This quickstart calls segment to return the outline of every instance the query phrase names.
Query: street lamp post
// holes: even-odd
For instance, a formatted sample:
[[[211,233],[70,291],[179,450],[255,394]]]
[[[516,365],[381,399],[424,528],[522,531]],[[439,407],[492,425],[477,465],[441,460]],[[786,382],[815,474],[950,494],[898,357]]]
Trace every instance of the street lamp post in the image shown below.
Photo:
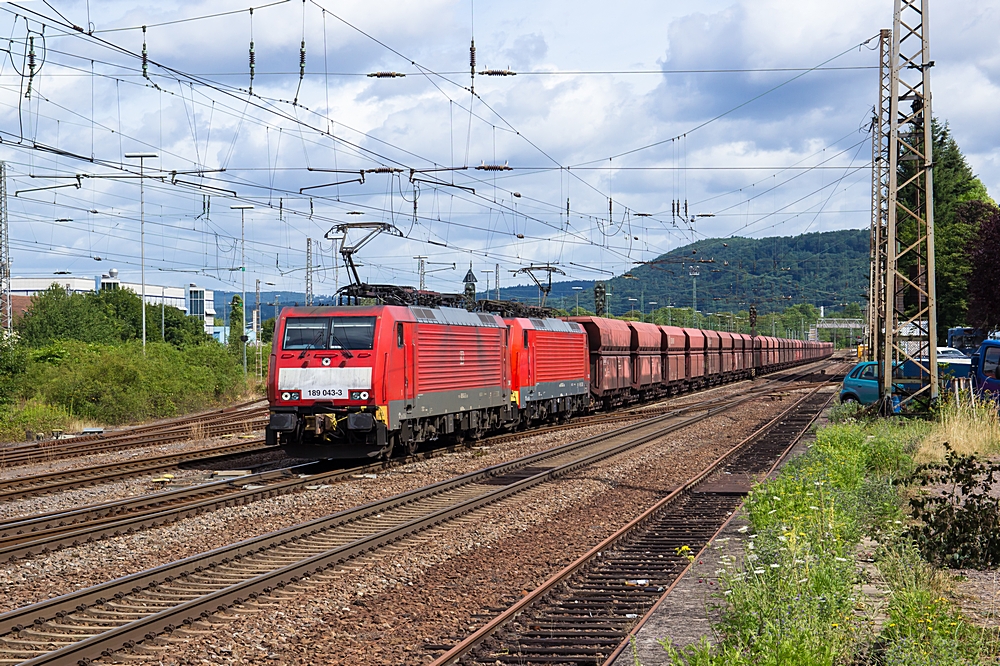
[[[576,292],[576,309],[574,314],[578,317],[580,313],[579,310],[579,293],[583,290],[583,286],[573,286],[570,288]]]
[[[634,303],[633,304],[639,300],[635,298],[629,298],[627,299],[630,303]],[[632,305],[630,309],[630,315],[635,316],[631,314],[634,313],[634,305]]]
[[[656,323],[655,320],[654,311],[655,313],[655,306],[659,303],[655,302],[648,302],[651,307],[651,323]]]
[[[240,338],[242,349],[243,375],[245,379],[247,371],[246,343],[247,343],[245,314],[246,308],[245,279],[245,211],[254,209],[253,205],[233,205],[229,208],[241,211],[241,264],[240,268],[241,274],[241,305],[242,325]]]
[[[141,257],[141,272],[142,328],[142,347],[145,356],[146,338],[145,264],[144,257],[144,159],[153,159],[158,157],[158,153],[146,152],[138,152],[136,153],[125,153],[124,157],[128,159],[139,159],[140,163],[140,235]]]

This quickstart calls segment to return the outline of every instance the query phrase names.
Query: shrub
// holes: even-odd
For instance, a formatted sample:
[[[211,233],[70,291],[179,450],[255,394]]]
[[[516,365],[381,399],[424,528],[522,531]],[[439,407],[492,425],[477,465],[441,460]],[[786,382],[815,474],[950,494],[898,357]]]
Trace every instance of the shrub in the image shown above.
[[[111,424],[169,416],[204,408],[225,399],[234,397],[242,387],[242,372],[235,360],[216,344],[198,345],[179,349],[169,344],[157,343],[147,344],[144,356],[141,343],[134,342],[111,346],[67,341],[39,350],[29,369],[30,382],[44,401],[63,408],[73,415],[79,415],[102,423]]]

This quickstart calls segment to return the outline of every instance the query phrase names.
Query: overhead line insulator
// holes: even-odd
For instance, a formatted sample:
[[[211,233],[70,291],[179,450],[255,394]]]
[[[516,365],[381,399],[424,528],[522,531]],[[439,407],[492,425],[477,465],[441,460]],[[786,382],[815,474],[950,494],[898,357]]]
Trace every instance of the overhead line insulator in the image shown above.
[[[487,69],[479,72],[479,75],[488,76],[516,76],[517,73],[508,69],[499,70],[497,69]]]
[[[392,71],[380,71],[367,74],[367,77],[372,78],[398,78],[407,76],[403,73]]]
[[[487,171],[510,171],[514,169],[507,164],[506,160],[505,163],[501,165],[497,164],[487,164],[486,165],[484,161],[481,165],[475,167],[476,170]]]

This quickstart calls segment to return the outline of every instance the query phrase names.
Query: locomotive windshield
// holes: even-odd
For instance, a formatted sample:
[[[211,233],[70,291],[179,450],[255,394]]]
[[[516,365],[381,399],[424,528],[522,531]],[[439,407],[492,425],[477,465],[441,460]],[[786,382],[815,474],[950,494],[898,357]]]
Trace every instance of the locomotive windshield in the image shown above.
[[[375,317],[291,317],[286,320],[283,350],[328,349],[367,350],[373,349]]]

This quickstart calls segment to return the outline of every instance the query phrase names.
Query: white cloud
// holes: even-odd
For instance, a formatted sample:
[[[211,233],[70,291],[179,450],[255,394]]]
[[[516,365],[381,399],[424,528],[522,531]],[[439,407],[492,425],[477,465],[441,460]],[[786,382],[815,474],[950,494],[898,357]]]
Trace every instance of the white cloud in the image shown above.
[[[781,0],[717,0],[692,6],[646,0],[622,3],[476,3],[475,32],[479,69],[512,67],[518,77],[477,78],[471,125],[468,62],[471,18],[468,0],[345,2],[328,8],[404,56],[399,56],[309,3],[305,23],[308,74],[299,90],[298,59],[303,26],[301,2],[256,10],[253,23],[258,68],[253,90],[266,98],[247,103],[249,13],[162,26],[152,24],[247,7],[236,1],[90,5],[90,19],[98,29],[145,25],[151,60],[220,84],[221,89],[207,88],[199,77],[179,84],[154,64],[149,70],[162,92],[144,84],[138,59],[101,47],[82,35],[59,36],[52,25],[45,30],[47,53],[30,101],[24,99],[20,59],[7,60],[0,75],[0,154],[10,162],[11,191],[68,182],[28,176],[109,173],[108,167],[13,146],[19,138],[116,163],[129,150],[156,150],[163,157],[152,168],[186,170],[197,164],[228,171],[189,181],[236,191],[257,206],[250,219],[249,273],[288,288],[301,288],[305,237],[320,238],[338,220],[394,221],[412,240],[383,238],[363,251],[361,260],[376,279],[414,284],[415,253],[466,266],[471,248],[478,266],[501,262],[506,271],[532,261],[560,261],[573,276],[595,277],[568,262],[618,270],[683,242],[685,230],[670,214],[672,199],[687,199],[692,212],[718,213],[698,222],[698,232],[772,234],[867,225],[867,170],[766,171],[756,167],[865,164],[869,148],[856,145],[873,103],[877,73],[869,69],[811,72],[679,139],[608,162],[608,156],[675,137],[793,77],[797,72],[565,75],[550,72],[810,67],[846,50],[891,24],[891,1],[849,0],[835,4]],[[137,181],[83,179],[83,188],[46,190],[11,200],[15,274],[95,273],[116,263],[126,278],[138,273]],[[955,137],[994,196],[1000,191],[999,133],[987,120],[1000,101],[1000,51],[994,38],[1000,3],[959,0],[932,7],[934,113],[950,123]],[[150,269],[209,270],[197,280],[223,286],[235,261],[239,221],[220,192],[149,182],[146,190]],[[298,193],[299,188],[353,178],[350,174],[314,173],[305,167],[360,169],[386,165],[421,168],[465,162],[496,162],[543,171],[437,173],[443,180],[476,188],[476,194],[420,183],[419,220],[412,224],[412,186],[403,175],[366,174],[366,182]],[[136,53],[141,49],[142,32],[134,30],[99,35]],[[856,48],[830,65],[877,65],[877,54]],[[448,271],[431,275],[430,287],[455,291],[462,275]],[[5,16],[1,28],[14,36],[16,54],[26,34],[24,21]],[[59,10],[83,26],[86,3],[59,4]],[[406,72],[406,78],[372,79],[362,75],[379,69]],[[202,216],[203,193],[213,193],[210,220]],[[609,190],[614,200],[612,225],[606,221]],[[649,219],[627,215],[626,211],[659,214]],[[434,71],[422,75],[407,57]],[[366,216],[347,218],[348,210],[363,210]],[[330,128],[342,143],[320,134]],[[586,168],[554,169],[594,161]],[[288,103],[298,92],[300,108]]]

